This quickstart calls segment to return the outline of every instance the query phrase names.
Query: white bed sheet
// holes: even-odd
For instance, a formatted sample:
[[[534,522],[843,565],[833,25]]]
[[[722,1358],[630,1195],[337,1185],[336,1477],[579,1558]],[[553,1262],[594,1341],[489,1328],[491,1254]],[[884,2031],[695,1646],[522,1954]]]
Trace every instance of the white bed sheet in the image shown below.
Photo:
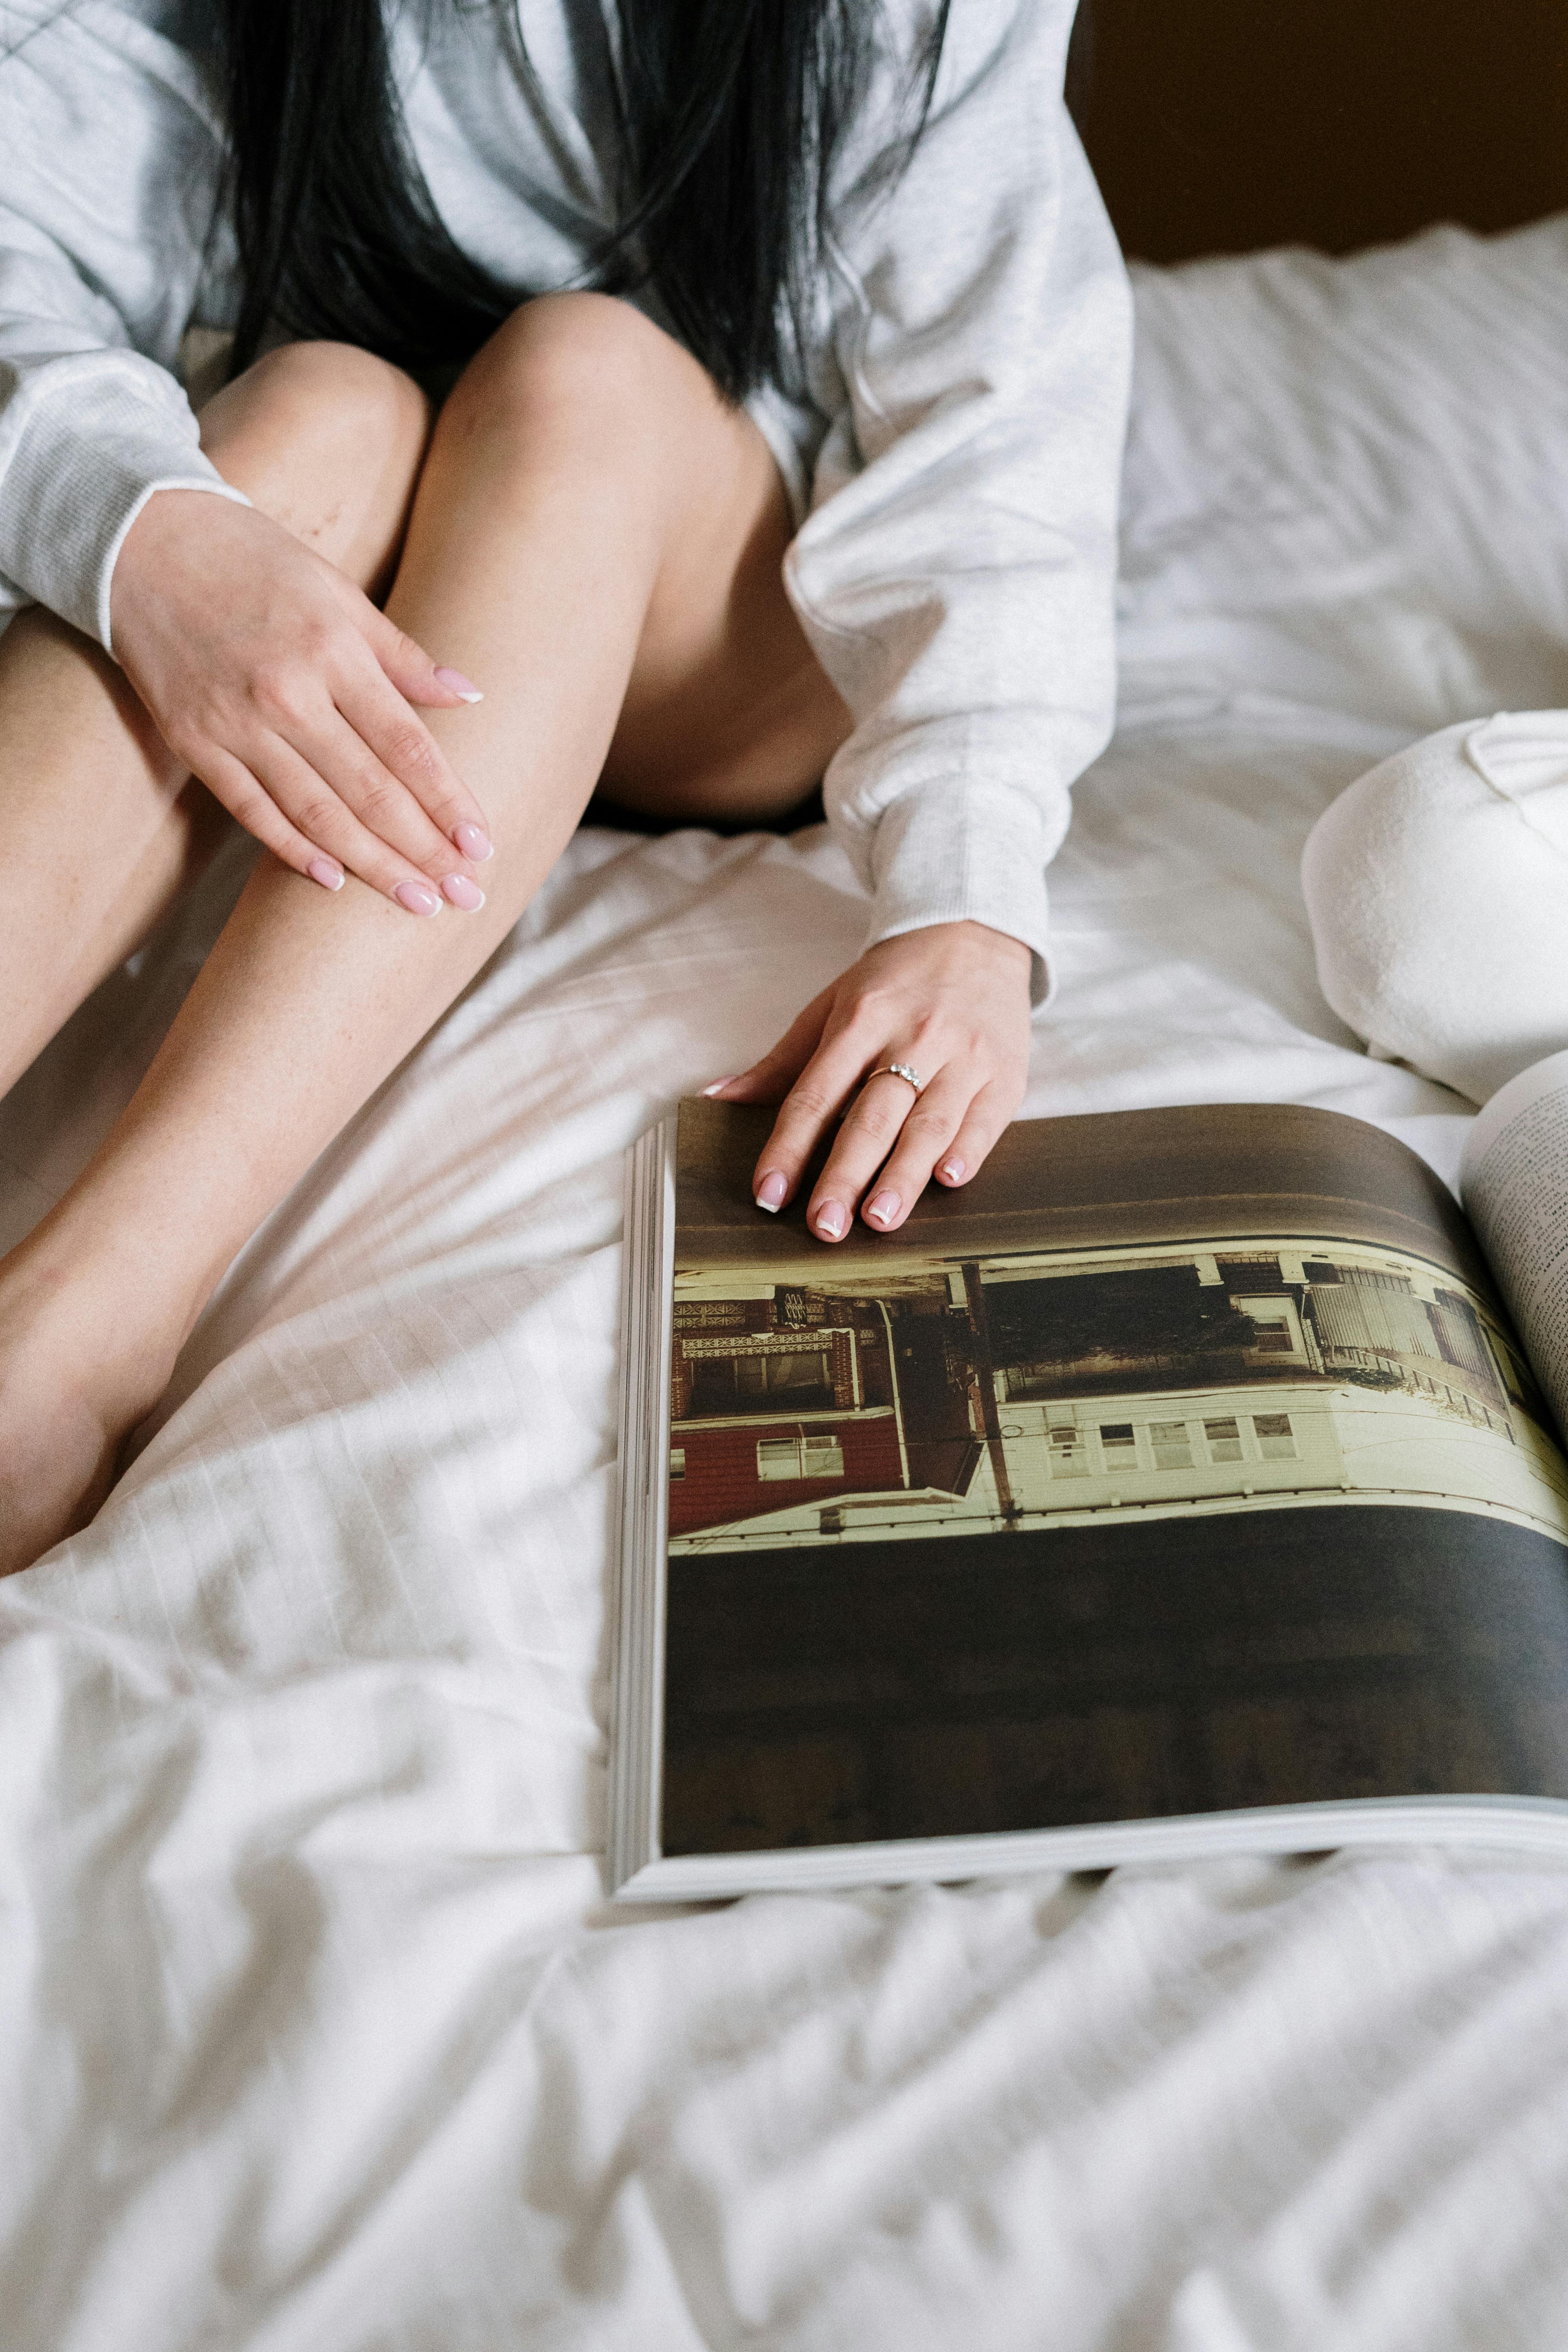
[[[748,1060],[859,943],[862,901],[825,835],[723,843],[695,831],[656,841],[584,834],[510,943],[243,1255],[191,1344],[166,1418],[90,1529],[0,1591],[4,2340],[16,2352],[495,2352],[514,2347],[1142,2352],[1437,2352],[1568,2343],[1568,1869],[1416,1851],[789,1899],[627,1917],[602,1900],[606,1606],[622,1150],[675,1096]],[[1031,1114],[1225,1097],[1308,1100],[1377,1118],[1452,1169],[1468,1108],[1435,1084],[1363,1056],[1318,997],[1295,867],[1305,831],[1342,783],[1410,735],[1500,703],[1568,703],[1568,223],[1486,247],[1450,233],[1346,266],[1291,254],[1141,279],[1138,400],[1128,470],[1124,713],[1117,744],[1084,785],[1054,887],[1062,990],[1039,1026]],[[240,849],[179,929],[106,988],[0,1111],[0,1240],[56,1195],[149,1055],[235,881]]]

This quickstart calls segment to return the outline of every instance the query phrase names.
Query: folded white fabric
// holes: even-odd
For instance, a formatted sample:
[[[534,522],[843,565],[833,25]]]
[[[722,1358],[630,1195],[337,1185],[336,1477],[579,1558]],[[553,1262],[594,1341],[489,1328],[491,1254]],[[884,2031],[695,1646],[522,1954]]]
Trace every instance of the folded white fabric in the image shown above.
[[[1347,789],[1315,824],[1303,852],[1302,878],[1322,991],[1331,1007],[1380,1058],[1402,1060],[1479,1103],[1534,1060],[1568,1045],[1568,710],[1544,710],[1468,720],[1430,736],[1380,763]]]

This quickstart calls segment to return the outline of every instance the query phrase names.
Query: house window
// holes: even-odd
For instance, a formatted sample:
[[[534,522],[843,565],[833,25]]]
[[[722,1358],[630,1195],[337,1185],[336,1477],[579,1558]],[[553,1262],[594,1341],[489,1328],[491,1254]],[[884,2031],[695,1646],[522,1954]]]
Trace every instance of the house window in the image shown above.
[[[797,1412],[833,1411],[835,1400],[829,1353],[826,1349],[775,1349],[759,1347],[689,1359],[693,1383],[687,1412],[692,1417],[749,1414],[774,1404]]]
[[[1194,1459],[1185,1422],[1174,1421],[1150,1423],[1150,1433],[1156,1467],[1163,1469],[1190,1467]]]
[[[1231,1417],[1205,1420],[1204,1425],[1209,1458],[1212,1463],[1237,1462],[1244,1457],[1237,1419]]]
[[[788,1481],[844,1476],[843,1447],[837,1434],[830,1433],[760,1440],[757,1444],[757,1474],[760,1481]]]
[[[1260,1454],[1263,1459],[1293,1459],[1299,1456],[1289,1415],[1286,1413],[1256,1414],[1252,1419]]]
[[[1258,1353],[1292,1355],[1295,1351],[1293,1337],[1284,1311],[1254,1312],[1250,1318],[1254,1326],[1253,1351]]]
[[[672,1482],[684,1479],[686,1467],[686,1456],[684,1448],[671,1448],[669,1455],[669,1476]]]
[[[1121,1470],[1136,1470],[1138,1464],[1138,1452],[1136,1433],[1132,1424],[1100,1424],[1100,1434],[1106,1471],[1112,1474]]]
[[[1087,1452],[1080,1432],[1073,1424],[1058,1424],[1048,1430],[1048,1459],[1050,1475],[1054,1479],[1088,1475]]]
[[[781,1391],[830,1387],[831,1380],[827,1355],[822,1350],[746,1354],[733,1359],[735,1384],[740,1391],[750,1395],[770,1394]]]
[[[1270,1357],[1303,1360],[1307,1353],[1294,1303],[1288,1296],[1258,1293],[1232,1296],[1232,1306],[1248,1319],[1254,1328],[1247,1351],[1256,1357]]]

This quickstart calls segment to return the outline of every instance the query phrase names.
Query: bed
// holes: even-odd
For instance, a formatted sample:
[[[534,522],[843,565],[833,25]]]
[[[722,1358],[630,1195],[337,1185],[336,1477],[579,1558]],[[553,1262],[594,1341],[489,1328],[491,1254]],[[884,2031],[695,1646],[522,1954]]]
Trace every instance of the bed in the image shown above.
[[[1066,2352],[1439,2352],[1568,2343],[1568,1870],[1474,1853],[1342,1853],[626,1914],[603,1895],[607,1625],[622,1153],[674,1097],[746,1061],[858,946],[863,901],[827,836],[637,835],[585,829],[507,947],[251,1243],[198,1326],[160,1421],[93,1526],[0,1591],[5,2157],[0,2335],[14,2352],[438,2352],[1037,2347]],[[1408,1070],[1366,1058],[1318,994],[1296,869],[1305,832],[1333,794],[1385,751],[1477,709],[1568,703],[1568,216],[1486,241],[1452,228],[1344,260],[1299,249],[1138,271],[1138,377],[1125,493],[1121,717],[1052,877],[1061,994],[1039,1026],[1028,1116],[1224,1097],[1310,1101],[1376,1120],[1452,1174],[1471,1107]],[[0,1110],[0,1243],[57,1195],[137,1079],[243,873],[237,842],[181,918],[95,997]]]

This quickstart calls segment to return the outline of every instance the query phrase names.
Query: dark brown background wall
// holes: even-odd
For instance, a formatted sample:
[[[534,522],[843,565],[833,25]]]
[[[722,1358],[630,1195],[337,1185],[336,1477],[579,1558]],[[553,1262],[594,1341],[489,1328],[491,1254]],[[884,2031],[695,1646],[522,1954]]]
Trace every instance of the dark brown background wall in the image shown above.
[[[1495,231],[1568,206],[1568,0],[1082,0],[1068,91],[1112,217],[1129,254],[1159,262],[1298,240],[1334,252],[1407,234],[1437,219]]]

